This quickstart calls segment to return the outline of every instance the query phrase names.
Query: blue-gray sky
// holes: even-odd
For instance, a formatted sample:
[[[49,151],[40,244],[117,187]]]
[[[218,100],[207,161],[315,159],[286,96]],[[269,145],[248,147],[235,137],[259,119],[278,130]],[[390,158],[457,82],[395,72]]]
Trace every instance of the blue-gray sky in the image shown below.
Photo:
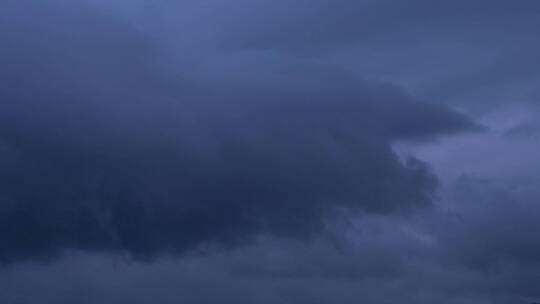
[[[306,0],[158,1],[135,0],[5,0],[0,3],[0,303],[9,303],[290,303],[529,303],[540,301],[540,174],[538,169],[540,141],[539,41],[540,5],[535,1],[488,1]]]

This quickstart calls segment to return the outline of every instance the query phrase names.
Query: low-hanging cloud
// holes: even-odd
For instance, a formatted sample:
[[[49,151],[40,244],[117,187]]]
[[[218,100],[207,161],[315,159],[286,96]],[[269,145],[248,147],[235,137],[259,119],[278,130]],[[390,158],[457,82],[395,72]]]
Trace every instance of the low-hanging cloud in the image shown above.
[[[343,210],[382,214],[394,214],[430,204],[437,182],[426,164],[416,158],[401,162],[389,145],[395,140],[422,140],[475,127],[468,119],[444,107],[418,101],[393,86],[367,83],[328,67],[315,65],[297,71],[295,66],[286,64],[269,70],[260,65],[260,79],[248,79],[232,67],[226,70],[237,77],[229,80],[226,73],[219,79],[192,69],[174,73],[158,64],[160,51],[147,37],[125,24],[76,3],[43,3],[39,1],[4,1],[0,6],[8,15],[0,24],[0,31],[3,47],[0,51],[2,89],[0,97],[0,262],[53,257],[67,250],[123,252],[143,259],[162,253],[183,253],[207,243],[229,246],[245,242],[260,234],[299,237],[308,237],[324,229],[324,225]]]

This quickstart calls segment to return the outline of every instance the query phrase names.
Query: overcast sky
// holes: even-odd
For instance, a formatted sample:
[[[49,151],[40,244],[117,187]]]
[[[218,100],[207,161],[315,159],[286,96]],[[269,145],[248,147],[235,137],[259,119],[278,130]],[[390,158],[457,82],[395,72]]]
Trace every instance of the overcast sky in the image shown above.
[[[540,63],[540,3],[536,0],[407,0],[151,0],[1,0],[0,15],[0,304],[232,303],[289,304],[319,303],[492,304],[540,302]]]

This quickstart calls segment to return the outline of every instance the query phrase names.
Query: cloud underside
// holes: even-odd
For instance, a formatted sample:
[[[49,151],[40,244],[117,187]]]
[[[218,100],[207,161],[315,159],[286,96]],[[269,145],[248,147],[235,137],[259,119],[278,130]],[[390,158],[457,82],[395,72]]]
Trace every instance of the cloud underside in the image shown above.
[[[268,303],[359,303],[524,304],[540,302],[539,175],[538,53],[539,4],[538,0],[463,0],[436,2],[428,0],[216,0],[194,1],[100,0],[1,0],[0,5],[0,303]],[[454,106],[474,116],[474,121],[454,110]]]
[[[225,68],[223,80],[194,68],[173,73],[155,61],[160,51],[144,35],[124,24],[75,4],[53,5],[8,1],[1,5],[9,13],[0,26],[4,46],[0,51],[1,78],[0,106],[0,261],[54,257],[66,250],[124,252],[140,258],[150,258],[162,253],[181,254],[204,244],[232,246],[244,243],[261,234],[305,238],[315,235],[345,211],[379,214],[397,214],[430,204],[437,182],[426,164],[416,159],[399,160],[390,143],[405,140],[429,140],[441,135],[473,128],[474,123],[445,107],[417,101],[391,85],[364,82],[331,67],[318,65],[299,66],[289,63],[256,66],[258,78],[246,77],[233,66]]]

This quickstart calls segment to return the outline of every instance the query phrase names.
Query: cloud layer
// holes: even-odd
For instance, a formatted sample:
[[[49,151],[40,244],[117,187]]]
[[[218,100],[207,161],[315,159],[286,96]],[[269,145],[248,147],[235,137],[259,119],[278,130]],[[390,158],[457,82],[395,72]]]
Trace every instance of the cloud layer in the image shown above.
[[[388,0],[234,1],[3,0],[0,6],[0,303],[213,303],[217,302],[252,303],[523,303],[540,302],[540,276],[538,161],[538,41],[539,13],[537,1],[456,1],[436,3],[425,0],[400,1]]]
[[[5,261],[53,256],[67,249],[127,252],[142,259],[161,252],[180,253],[207,242],[228,246],[244,242],[261,233],[307,237],[322,230],[326,221],[345,211],[391,214],[430,204],[436,182],[427,165],[416,159],[400,161],[390,147],[391,141],[428,139],[440,134],[472,128],[473,124],[460,115],[444,107],[420,102],[391,86],[367,83],[325,66],[299,68],[292,64],[262,66],[258,79],[213,80],[199,75],[190,78],[190,70],[175,76],[152,61],[158,49],[141,34],[127,26],[76,4],[59,5],[30,2],[8,2],[2,5],[12,12],[0,31],[6,35],[2,58],[2,78],[7,85],[1,91],[2,139],[2,240],[0,258]]]

